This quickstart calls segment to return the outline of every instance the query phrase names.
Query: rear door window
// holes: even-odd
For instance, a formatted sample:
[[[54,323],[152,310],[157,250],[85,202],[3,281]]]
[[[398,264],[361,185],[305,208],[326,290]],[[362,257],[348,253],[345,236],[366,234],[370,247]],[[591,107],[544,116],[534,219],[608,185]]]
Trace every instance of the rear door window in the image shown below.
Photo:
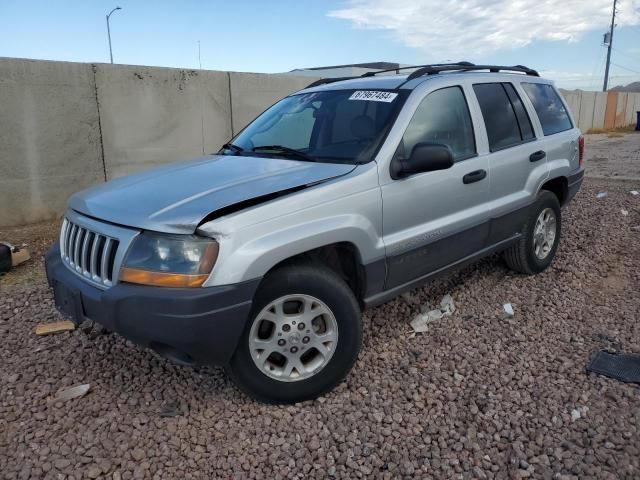
[[[536,83],[523,83],[521,84],[532,103],[540,121],[545,136],[568,130],[573,127],[567,111],[562,101],[552,85]]]
[[[484,83],[474,85],[473,88],[479,103],[485,124],[491,152],[514,146],[533,139],[534,135],[530,120],[513,86],[509,83]]]

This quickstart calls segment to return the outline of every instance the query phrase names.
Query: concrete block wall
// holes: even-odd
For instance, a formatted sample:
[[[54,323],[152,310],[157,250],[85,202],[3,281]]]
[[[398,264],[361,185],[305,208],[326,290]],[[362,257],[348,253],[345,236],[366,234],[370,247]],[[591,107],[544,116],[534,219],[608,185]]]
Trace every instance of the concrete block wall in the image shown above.
[[[227,73],[191,70],[130,66],[96,65],[96,81],[107,179],[110,179],[177,160],[197,157],[218,150],[220,146],[231,138],[229,81]]]
[[[593,128],[597,125],[602,125],[604,128],[605,121],[605,117],[606,109],[608,98],[608,94],[605,92],[597,92],[596,95],[594,109],[594,113],[591,125],[584,125],[589,128]],[[583,130],[587,131],[588,129]]]
[[[0,227],[30,223],[55,218],[63,213],[69,196],[92,185],[134,172],[178,160],[193,158],[214,152],[257,115],[280,98],[313,82],[318,77],[306,77],[103,64],[89,64],[0,58]]]
[[[287,75],[269,75],[249,73],[240,73],[230,72],[230,80],[231,100],[233,116],[233,134],[240,132],[244,127],[269,106],[290,93],[304,88],[317,79],[316,77],[298,77]]]
[[[595,92],[575,90],[570,91],[561,89],[560,91],[580,129],[585,132],[591,129],[616,128],[625,127],[636,123],[636,112],[640,110],[640,93],[610,91],[606,92]]]
[[[133,172],[174,161],[191,158],[214,152],[266,108],[285,95],[305,87],[318,77],[225,72],[102,64],[88,64],[0,58],[0,226],[25,224],[54,218],[62,213],[70,195],[89,186]],[[561,91],[582,131],[592,128],[610,128],[634,124],[636,111],[640,109],[640,93]]]
[[[0,64],[0,225],[26,224],[52,218],[62,213],[67,199],[72,193],[104,180],[104,168],[102,159],[98,112],[93,67],[87,64],[1,59]]]

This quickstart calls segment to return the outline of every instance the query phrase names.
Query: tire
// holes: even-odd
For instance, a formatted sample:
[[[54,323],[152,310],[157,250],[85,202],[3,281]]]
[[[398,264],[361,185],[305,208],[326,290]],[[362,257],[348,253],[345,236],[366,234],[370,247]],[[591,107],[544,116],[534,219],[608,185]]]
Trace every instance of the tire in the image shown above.
[[[504,258],[510,269],[525,274],[534,274],[539,273],[546,269],[552,262],[558,246],[561,234],[561,212],[559,203],[555,194],[542,189],[538,194],[535,202],[528,213],[528,217],[522,231],[522,236],[517,243],[504,252]],[[555,232],[552,243],[548,241],[550,237],[542,236],[537,236],[537,228],[539,219],[543,214],[549,213],[550,217],[555,215]],[[546,248],[539,248],[541,244],[545,244]],[[536,248],[540,249],[537,254]]]
[[[332,389],[344,379],[356,361],[362,342],[362,325],[360,308],[354,294],[342,278],[320,264],[294,264],[277,270],[265,277],[256,294],[247,325],[228,368],[228,372],[240,389],[256,400],[266,403],[292,403],[316,398]],[[265,349],[261,351],[257,348],[265,345]]]

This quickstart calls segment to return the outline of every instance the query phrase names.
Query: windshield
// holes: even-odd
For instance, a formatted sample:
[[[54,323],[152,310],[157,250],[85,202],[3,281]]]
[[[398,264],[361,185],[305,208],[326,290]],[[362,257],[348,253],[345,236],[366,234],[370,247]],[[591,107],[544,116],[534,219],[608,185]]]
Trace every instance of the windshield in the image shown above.
[[[406,92],[361,90],[336,90],[294,95],[285,98],[271,107],[245,128],[231,143],[224,146],[222,152],[237,155],[257,155],[280,156],[310,161],[349,163],[365,163],[372,159],[398,113],[406,97]]]

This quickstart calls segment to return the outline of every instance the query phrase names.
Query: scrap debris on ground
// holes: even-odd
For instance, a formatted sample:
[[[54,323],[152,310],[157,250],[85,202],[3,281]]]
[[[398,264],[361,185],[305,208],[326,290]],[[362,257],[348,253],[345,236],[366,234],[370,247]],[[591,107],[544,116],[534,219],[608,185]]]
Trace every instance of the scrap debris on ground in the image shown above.
[[[510,317],[514,316],[514,311],[513,307],[511,303],[505,303],[503,306],[504,313],[506,317]]]
[[[585,417],[589,409],[588,407],[584,406],[572,410],[571,413],[571,421],[574,422],[581,418]]]
[[[62,320],[62,321],[40,324],[35,326],[34,331],[35,335],[47,335],[64,332],[71,331],[75,329],[75,324],[68,320]]]
[[[21,247],[15,246],[5,241],[0,241],[0,273],[6,273],[12,268],[17,266],[29,260],[30,256],[29,252],[25,244]]]
[[[451,296],[447,294],[442,299],[438,308],[430,310],[423,306],[421,313],[415,316],[413,320],[409,323],[412,329],[411,337],[415,336],[416,333],[420,333],[427,332],[430,323],[441,319],[446,316],[450,316],[455,310],[455,305]]]
[[[539,276],[515,275],[495,256],[410,293],[411,302],[402,297],[365,313],[363,348],[352,373],[335,390],[320,399],[289,406],[272,406],[255,403],[239,392],[220,368],[188,368],[176,366],[116,334],[91,337],[78,328],[63,335],[37,336],[31,332],[36,325],[60,320],[42,269],[42,254],[57,235],[58,223],[0,231],[0,237],[28,241],[34,258],[0,278],[0,471],[6,478],[183,478],[268,478],[272,479],[329,478],[486,478],[611,479],[640,477],[640,387],[584,372],[591,352],[612,348],[640,354],[640,240],[630,227],[640,225],[638,197],[628,194],[640,184],[587,179],[575,202],[563,210],[562,241],[553,265]],[[436,305],[448,293],[455,301],[455,314],[429,324],[429,331],[408,340],[403,328],[427,305]],[[51,403],[58,390],[90,383],[86,396],[63,402]],[[516,315],[503,320],[496,314],[507,301],[516,307]],[[595,194],[607,190],[608,198],[597,200]]]
[[[640,383],[640,354],[628,354],[603,350],[594,354],[587,366],[587,371],[630,383]]]
[[[90,384],[81,384],[73,387],[63,388],[58,391],[53,399],[53,402],[64,402],[82,397],[88,393],[90,389]]]

